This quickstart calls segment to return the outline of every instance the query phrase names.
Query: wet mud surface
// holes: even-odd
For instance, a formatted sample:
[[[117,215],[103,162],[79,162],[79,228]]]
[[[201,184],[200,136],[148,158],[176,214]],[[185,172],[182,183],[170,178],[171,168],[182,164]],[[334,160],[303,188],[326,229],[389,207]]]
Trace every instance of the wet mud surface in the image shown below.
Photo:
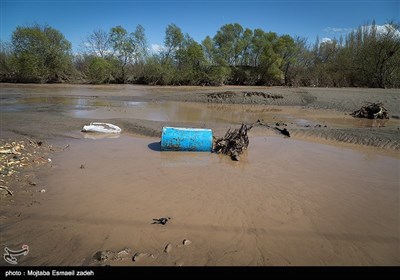
[[[153,266],[234,265],[399,265],[399,204],[400,94],[398,90],[235,87],[213,88],[191,87],[99,86],[65,85],[14,85],[2,84],[0,101],[2,161],[2,184],[12,191],[12,196],[3,188],[1,194],[1,246],[16,250],[24,244],[29,245],[29,254],[18,258],[19,265],[84,265]],[[215,136],[223,136],[229,128],[237,128],[242,123],[252,124],[258,121],[264,125],[254,125],[249,134],[249,146],[238,163],[231,161],[229,157],[212,153],[160,152],[159,142],[162,126],[199,127],[212,128]],[[354,119],[349,114],[366,102],[383,102],[391,115],[389,120]],[[80,132],[83,126],[95,121],[108,122],[122,127],[122,134],[112,136]],[[284,137],[276,128],[289,130],[291,138]],[[7,150],[19,146],[17,153],[25,149],[22,154],[8,154]],[[34,154],[34,159],[44,159],[41,164],[29,161]],[[7,175],[16,162],[16,174]]]

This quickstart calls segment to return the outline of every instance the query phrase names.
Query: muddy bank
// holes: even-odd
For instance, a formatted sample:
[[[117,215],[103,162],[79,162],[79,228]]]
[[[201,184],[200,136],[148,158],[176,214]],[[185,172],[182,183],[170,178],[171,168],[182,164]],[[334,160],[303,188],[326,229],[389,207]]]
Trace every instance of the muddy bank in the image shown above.
[[[388,153],[392,152],[394,156],[399,156],[398,152],[400,149],[400,141],[398,137],[399,133],[398,128],[388,128],[384,129],[371,127],[369,128],[330,128],[319,125],[310,129],[304,128],[300,128],[289,125],[287,129],[290,133],[291,138],[309,140],[315,142],[322,142],[332,144],[345,144],[360,145],[368,147],[377,148]],[[255,135],[263,134],[265,130],[269,130],[267,135],[280,135],[280,133],[268,128],[256,128],[251,132]]]
[[[253,104],[258,104],[283,106],[303,106],[307,108],[322,109],[331,109],[343,112],[352,112],[362,106],[367,102],[383,102],[392,115],[400,116],[400,89],[392,89],[384,90],[380,89],[328,88],[285,88],[277,87],[267,88],[263,87],[235,88],[226,87],[215,90],[210,89],[204,92],[200,91],[193,93],[188,93],[176,94],[165,97],[170,100],[185,101],[191,101],[209,103]]]
[[[297,88],[275,87],[253,87],[225,86],[223,87],[166,87],[168,88],[159,87],[143,88],[137,93],[136,88],[129,90],[129,97],[132,93],[137,96],[133,99],[146,101],[153,100],[192,101],[206,103],[254,104],[287,106],[302,106],[307,108],[320,109],[330,109],[345,112],[351,112],[359,108],[367,102],[383,102],[392,115],[400,116],[400,89],[340,88]],[[121,95],[115,99],[124,99]],[[220,98],[220,94],[228,96]],[[144,93],[143,89],[148,90]]]
[[[71,100],[82,98],[100,102],[109,100],[126,101],[191,101],[207,103],[214,99],[219,103],[229,103],[274,105],[305,106],[316,109],[331,109],[344,112],[352,112],[368,102],[382,102],[392,115],[400,116],[400,89],[344,88],[298,88],[276,87],[238,86],[209,87],[189,86],[174,87],[170,86],[113,85],[71,85],[53,84],[49,85],[25,84],[8,84],[2,83],[0,87],[2,91],[2,104],[13,98],[36,97],[58,98],[57,102],[61,103],[67,98]],[[213,95],[224,94],[230,92],[229,98],[212,98]]]
[[[300,129],[295,129],[291,131],[291,135],[298,138],[307,139],[312,138],[329,140],[358,145],[363,145],[368,146],[375,147],[386,150],[395,150],[392,152],[397,153],[400,149],[400,143],[399,139],[400,131],[396,128],[387,129],[373,128],[363,128],[331,129],[329,130],[321,128],[319,129],[308,130]]]

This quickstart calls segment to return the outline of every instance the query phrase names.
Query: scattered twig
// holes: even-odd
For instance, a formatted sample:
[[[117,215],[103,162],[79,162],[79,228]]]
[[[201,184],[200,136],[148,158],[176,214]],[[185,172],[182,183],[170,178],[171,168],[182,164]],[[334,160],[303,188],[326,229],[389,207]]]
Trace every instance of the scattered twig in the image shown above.
[[[69,148],[70,145],[69,144],[67,145],[62,149],[63,151],[68,148]]]
[[[274,129],[278,131],[282,134],[288,137],[290,137],[290,135],[289,131],[285,128],[281,129],[277,127],[277,126],[281,125],[281,123],[277,123],[275,124],[276,126],[274,127],[271,126],[263,122],[263,120],[258,120],[253,124],[256,125],[260,125],[264,126],[268,128]],[[282,123],[283,125],[287,125],[283,123]]]
[[[153,223],[151,224],[158,224],[165,225],[171,218],[172,217],[167,217],[165,218],[164,217],[157,219],[153,219]]]
[[[12,191],[7,188],[9,187],[4,186],[0,186],[0,189],[3,189],[7,191],[9,195],[13,196],[13,192]]]

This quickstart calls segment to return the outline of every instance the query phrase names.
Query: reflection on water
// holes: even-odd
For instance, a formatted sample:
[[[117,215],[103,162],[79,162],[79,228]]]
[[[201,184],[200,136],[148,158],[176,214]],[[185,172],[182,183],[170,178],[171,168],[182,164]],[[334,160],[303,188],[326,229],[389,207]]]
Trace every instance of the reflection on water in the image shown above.
[[[23,111],[29,109],[36,109],[44,106],[46,108],[50,106],[66,107],[66,109],[70,108],[79,110],[91,108],[96,107],[106,106],[110,104],[108,101],[100,100],[95,96],[90,97],[68,96],[39,96],[35,97],[11,98],[2,98],[1,101],[0,111]]]
[[[257,119],[272,120],[273,114],[282,110],[261,105],[248,105],[226,104],[211,104],[183,102],[121,102],[118,107],[114,100],[108,106],[98,107],[93,110],[73,110],[69,113],[74,117],[81,118],[100,119],[127,118],[142,119],[156,121],[173,121],[177,122],[181,121],[190,122],[255,122]]]
[[[94,140],[103,139],[115,139],[120,137],[120,136],[119,132],[118,134],[112,133],[114,134],[106,133],[99,133],[92,132],[88,133],[81,133],[83,134],[85,139],[90,139]]]
[[[105,99],[95,95],[90,96],[70,95],[64,95],[58,96],[9,96],[0,98],[0,112],[30,111],[39,112],[63,112],[75,118],[98,119],[96,120],[121,118],[126,119],[139,119],[155,121],[205,123],[209,122],[230,123],[253,123],[259,119],[271,124],[280,121],[291,123],[301,127],[327,126],[332,128],[339,127],[372,127],[395,126],[400,125],[400,120],[391,118],[390,120],[375,120],[354,118],[339,112],[334,114],[326,112],[309,111],[296,107],[282,107],[246,104],[219,104],[184,102],[149,102],[122,100],[116,100],[111,96]]]
[[[166,152],[160,152],[161,164],[162,167],[170,168],[185,167],[191,167],[208,166],[211,164],[211,160],[210,153],[206,152],[187,152],[171,151]]]
[[[121,102],[123,107],[128,107],[139,106],[143,106],[147,103],[146,102],[130,101],[123,101]]]
[[[262,105],[236,104],[217,104],[185,102],[139,102],[127,101],[121,102],[111,101],[103,105],[97,106],[91,110],[71,110],[69,114],[77,118],[103,119],[124,118],[142,119],[156,121],[183,122],[197,122],[204,123],[208,122],[231,123],[253,123],[259,119],[265,122],[275,122],[279,119],[303,127],[314,127],[318,125],[332,127],[378,127],[399,125],[400,121],[395,119],[383,120],[375,120],[355,118],[349,116],[345,116],[340,113],[333,116],[331,112],[326,116],[322,114],[315,115],[311,112],[297,108],[277,107]]]

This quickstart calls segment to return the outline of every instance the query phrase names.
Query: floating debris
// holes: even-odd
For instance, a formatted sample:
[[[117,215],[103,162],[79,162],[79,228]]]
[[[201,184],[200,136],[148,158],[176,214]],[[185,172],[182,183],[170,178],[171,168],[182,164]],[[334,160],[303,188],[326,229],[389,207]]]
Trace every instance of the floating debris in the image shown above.
[[[109,123],[105,123],[93,122],[89,124],[91,125],[85,125],[82,129],[81,131],[84,132],[89,132],[108,133],[121,133],[121,128],[115,125]]]
[[[213,151],[218,154],[221,153],[230,156],[232,160],[239,161],[239,155],[243,153],[248,147],[249,141],[247,133],[252,127],[252,125],[248,125],[242,124],[240,128],[232,130],[230,129],[226,132],[225,136],[221,138],[217,138],[214,143]]]
[[[389,115],[387,110],[383,105],[383,103],[368,103],[367,105],[363,106],[358,110],[357,110],[350,114],[354,117],[360,118],[379,119],[389,119]]]

